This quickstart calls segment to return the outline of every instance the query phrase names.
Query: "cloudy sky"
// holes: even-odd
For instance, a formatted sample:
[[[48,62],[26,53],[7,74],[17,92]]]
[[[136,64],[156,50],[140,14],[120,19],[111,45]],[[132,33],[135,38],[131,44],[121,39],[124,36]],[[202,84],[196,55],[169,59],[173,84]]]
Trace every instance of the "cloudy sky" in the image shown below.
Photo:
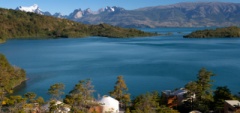
[[[0,0],[0,7],[5,8],[9,8],[14,9],[19,6],[30,6],[34,4],[37,4],[43,12],[44,11],[48,11],[53,14],[53,13],[57,12],[61,12],[63,14],[67,14],[71,13],[74,9],[79,9],[79,8],[83,9],[90,8],[94,11],[96,11],[101,8],[108,6],[117,6],[122,7],[128,10],[151,6],[166,5],[182,2],[229,2],[240,3],[240,0]]]

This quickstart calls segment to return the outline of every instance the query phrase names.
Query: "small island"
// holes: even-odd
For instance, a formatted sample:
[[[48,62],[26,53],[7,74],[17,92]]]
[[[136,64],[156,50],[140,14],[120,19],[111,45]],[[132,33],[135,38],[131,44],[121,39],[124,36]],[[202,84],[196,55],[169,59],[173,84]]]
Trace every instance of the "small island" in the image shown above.
[[[183,36],[185,38],[240,38],[240,28],[235,26],[229,26],[231,27],[219,28],[215,29],[211,29],[201,30],[195,31],[187,35]]]
[[[6,9],[0,8],[0,27],[1,25],[0,34],[0,43],[2,43],[9,39],[27,39],[25,38],[31,39],[35,39],[56,38],[67,38],[71,37],[72,38],[76,37],[81,38],[79,37],[98,36],[102,37],[119,38],[140,37],[153,36],[158,34],[153,33],[150,33],[142,31],[135,29],[128,29],[110,25],[102,23],[103,24],[93,25],[89,25],[83,24],[65,19],[57,18],[49,16],[46,16],[28,12],[18,11],[10,9]]]

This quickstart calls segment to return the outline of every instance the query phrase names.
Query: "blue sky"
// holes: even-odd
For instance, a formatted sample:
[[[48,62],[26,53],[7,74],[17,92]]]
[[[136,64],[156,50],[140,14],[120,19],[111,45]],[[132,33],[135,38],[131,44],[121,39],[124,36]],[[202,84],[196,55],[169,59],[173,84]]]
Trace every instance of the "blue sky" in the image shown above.
[[[68,14],[72,12],[75,9],[81,8],[82,9],[90,8],[95,11],[101,8],[108,6],[117,6],[122,7],[129,10],[138,8],[151,6],[166,5],[182,2],[212,2],[216,1],[223,2],[229,2],[240,3],[240,0],[0,0],[0,7],[5,8],[10,8],[14,9],[18,6],[30,6],[34,4],[38,4],[38,5],[42,11],[48,11],[53,14],[53,13],[57,12],[61,12],[63,14]]]

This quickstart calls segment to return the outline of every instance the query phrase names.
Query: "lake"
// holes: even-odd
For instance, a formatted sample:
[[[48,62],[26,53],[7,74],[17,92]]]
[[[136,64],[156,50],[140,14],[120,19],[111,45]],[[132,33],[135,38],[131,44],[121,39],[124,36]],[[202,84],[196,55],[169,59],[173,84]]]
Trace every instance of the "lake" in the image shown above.
[[[160,28],[156,29],[141,29],[150,32],[167,33],[171,31],[172,35],[138,38],[119,39],[99,37],[61,39],[35,40],[10,40],[3,44],[0,44],[0,53],[3,53],[7,58],[11,64],[16,65],[26,70],[28,79],[24,84],[17,88],[16,94],[23,94],[27,92],[34,92],[48,100],[47,89],[55,83],[65,83],[65,93],[69,92],[79,80],[91,79],[96,91],[95,94],[106,95],[113,89],[118,75],[123,75],[132,97],[134,97],[140,94],[153,91],[171,90],[182,87],[190,81],[196,80],[196,76],[199,70],[204,67],[217,75],[212,78],[215,82],[213,84],[213,88],[227,85],[234,94],[240,91],[240,39],[230,39],[226,38],[222,39],[218,38],[212,39],[186,39],[182,38],[183,35],[195,30],[204,28]]]

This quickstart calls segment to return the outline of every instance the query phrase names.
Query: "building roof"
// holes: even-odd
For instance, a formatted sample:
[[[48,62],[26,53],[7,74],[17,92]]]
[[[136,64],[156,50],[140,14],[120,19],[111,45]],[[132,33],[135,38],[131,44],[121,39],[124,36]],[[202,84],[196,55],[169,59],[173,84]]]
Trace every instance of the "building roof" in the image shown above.
[[[181,88],[177,90],[172,91],[170,90],[161,91],[166,95],[169,96],[182,96],[188,92],[186,89],[182,88]]]
[[[66,104],[65,104],[62,102],[58,100],[56,102],[55,100],[55,105],[62,105],[60,106],[64,109],[61,111],[64,111],[69,112],[70,110],[70,106]],[[48,111],[50,106],[50,102],[49,102],[43,106],[42,105],[42,109],[47,110]]]
[[[104,113],[107,112],[115,113],[119,113],[119,101],[109,96],[103,96],[102,99],[101,99],[97,102],[102,106],[103,110],[102,112]]]
[[[171,93],[174,95],[183,95],[187,93],[188,91],[185,89],[183,88],[181,88]]]
[[[164,94],[169,96],[172,91],[170,90],[165,90],[161,92],[164,93]]]
[[[225,102],[232,106],[240,106],[240,102],[237,100],[225,100]]]
[[[190,113],[202,113],[200,111],[194,110],[192,111],[188,112]]]
[[[109,96],[104,96],[97,102],[99,103],[106,106],[112,106],[120,104],[119,103],[119,101]]]

